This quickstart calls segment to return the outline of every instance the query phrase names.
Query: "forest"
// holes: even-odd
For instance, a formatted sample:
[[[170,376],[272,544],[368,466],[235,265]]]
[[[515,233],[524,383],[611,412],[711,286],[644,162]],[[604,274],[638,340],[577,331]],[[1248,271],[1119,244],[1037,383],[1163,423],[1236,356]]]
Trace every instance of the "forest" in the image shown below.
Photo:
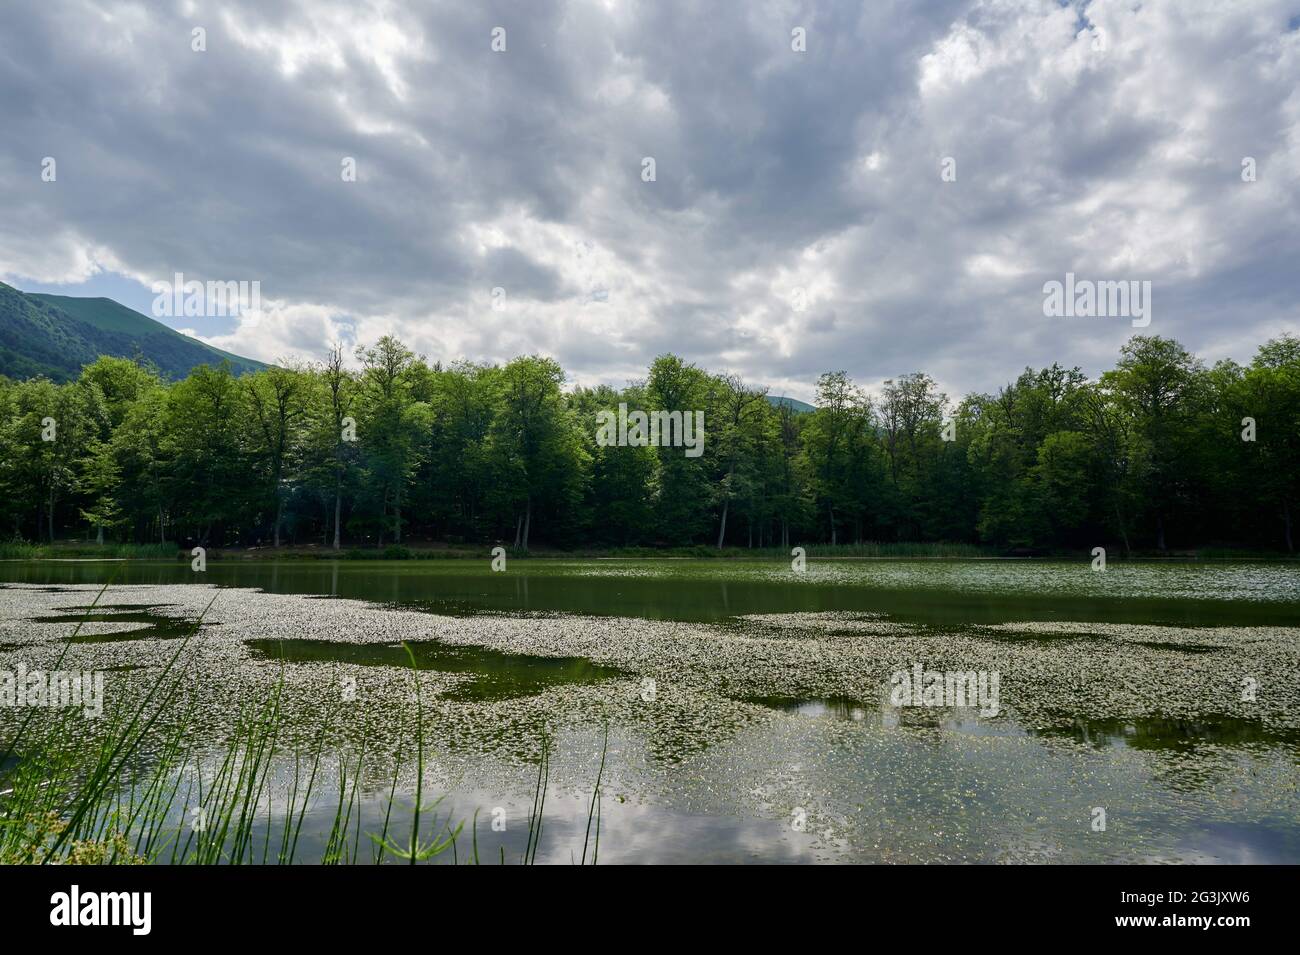
[[[814,412],[796,412],[734,374],[709,372],[670,354],[655,358],[645,377],[624,387],[566,388],[566,372],[551,358],[526,355],[502,365],[428,362],[391,336],[356,350],[354,363],[336,346],[319,363],[276,367],[236,376],[228,366],[202,366],[172,382],[144,363],[102,356],[65,385],[38,378],[0,383],[0,535],[13,541],[192,542],[217,547],[390,548],[412,542],[499,543],[519,548],[786,547],[801,543],[962,542],[1028,555],[1109,545],[1124,553],[1218,546],[1293,552],[1293,516],[1300,486],[1300,339],[1286,334],[1260,346],[1248,367],[1226,359],[1210,367],[1171,338],[1135,336],[1123,346],[1114,367],[1093,380],[1074,367],[1031,369],[995,390],[951,401],[925,372],[906,373],[868,391],[839,370],[819,377]],[[687,457],[680,447],[607,446],[596,440],[598,415],[619,407],[704,413],[703,454]]]

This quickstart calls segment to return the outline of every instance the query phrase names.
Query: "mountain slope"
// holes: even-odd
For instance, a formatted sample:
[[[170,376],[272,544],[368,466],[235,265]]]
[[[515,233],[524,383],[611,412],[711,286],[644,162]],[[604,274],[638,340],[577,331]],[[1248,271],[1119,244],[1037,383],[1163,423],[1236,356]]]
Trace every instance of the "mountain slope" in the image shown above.
[[[82,366],[103,355],[131,358],[139,356],[152,362],[168,377],[184,377],[194,366],[229,361],[236,375],[265,367],[262,363],[227,353],[184,335],[148,317],[105,298],[80,298],[22,292],[0,282],[0,374],[13,378],[29,378],[40,374],[60,382],[76,377]]]
[[[809,413],[816,410],[814,406],[794,398],[784,397],[775,397],[769,394],[767,398],[771,405],[778,408],[784,406],[789,407],[795,414]]]

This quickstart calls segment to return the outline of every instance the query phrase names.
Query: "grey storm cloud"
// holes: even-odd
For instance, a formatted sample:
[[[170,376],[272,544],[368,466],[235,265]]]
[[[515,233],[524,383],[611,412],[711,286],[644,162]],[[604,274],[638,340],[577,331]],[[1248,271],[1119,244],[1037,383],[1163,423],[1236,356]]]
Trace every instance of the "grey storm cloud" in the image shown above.
[[[1065,275],[1153,281],[1153,333],[1174,337],[1210,358],[1248,359],[1259,341],[1296,327],[1300,239],[1300,35],[1286,2],[971,0],[882,3],[529,2],[525,3],[237,2],[116,3],[51,0],[8,7],[0,37],[0,278],[69,285],[112,272],[149,284],[172,277],[261,281],[265,312],[256,320],[188,327],[223,348],[265,359],[320,356],[332,338],[364,342],[394,332],[431,359],[503,360],[528,351],[552,354],[583,384],[638,377],[664,351],[809,399],[819,372],[843,368],[867,385],[910,370],[927,369],[953,394],[994,388],[1029,363],[1107,367],[1132,329],[1124,319],[1051,320],[1042,314],[1042,283]],[[57,159],[57,182],[41,182],[41,160]],[[806,31],[806,53],[792,50],[793,29]],[[641,180],[644,158],[655,158],[655,182]],[[1257,181],[1242,181],[1244,158],[1255,160]],[[939,176],[945,156],[955,162],[955,182]],[[505,29],[505,51],[492,50],[493,28]],[[356,182],[340,175],[344,159],[356,160]],[[505,307],[493,310],[492,288],[506,289]],[[205,30],[206,50],[193,50],[194,29]]]

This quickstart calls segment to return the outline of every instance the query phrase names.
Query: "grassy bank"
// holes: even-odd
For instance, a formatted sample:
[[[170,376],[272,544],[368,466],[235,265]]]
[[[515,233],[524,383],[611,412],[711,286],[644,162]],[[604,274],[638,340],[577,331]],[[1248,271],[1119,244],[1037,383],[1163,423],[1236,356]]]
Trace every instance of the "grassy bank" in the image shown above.
[[[170,543],[139,544],[113,543],[97,544],[93,542],[71,541],[51,543],[0,542],[0,559],[72,559],[87,558],[110,559],[170,559],[178,557],[180,552],[176,544]]]

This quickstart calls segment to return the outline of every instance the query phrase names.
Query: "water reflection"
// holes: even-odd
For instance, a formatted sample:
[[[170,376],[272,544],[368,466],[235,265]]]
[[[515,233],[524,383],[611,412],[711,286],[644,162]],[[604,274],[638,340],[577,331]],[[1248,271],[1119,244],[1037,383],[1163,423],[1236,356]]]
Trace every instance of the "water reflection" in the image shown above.
[[[1065,715],[1054,726],[1026,727],[1004,714],[992,721],[977,717],[973,711],[941,707],[916,707],[900,708],[846,696],[750,696],[743,701],[799,716],[857,723],[869,722],[891,729],[902,727],[924,727],[974,735],[1030,735],[1048,738],[1069,738],[1095,749],[1119,747],[1137,750],[1190,752],[1208,745],[1232,748],[1282,748],[1300,751],[1300,731],[1273,727],[1261,721],[1228,716],[1206,715],[1193,719],[1158,717],[1090,719]]]
[[[157,610],[165,605],[123,603],[98,605],[93,608],[82,606],[61,608],[57,614],[29,617],[30,622],[46,624],[64,624],[76,632],[65,638],[69,643],[80,644],[107,643],[150,639],[169,640],[182,638],[195,634],[200,628],[215,626],[208,622],[196,628],[196,621],[182,615],[170,615]],[[78,624],[142,624],[138,628],[109,632],[89,631],[83,626],[78,630]]]
[[[633,562],[517,560],[503,573],[490,572],[487,561],[288,561],[211,559],[203,582],[224,586],[258,588],[277,593],[314,594],[411,605],[445,601],[473,612],[554,612],[717,623],[741,615],[799,612],[881,612],[900,622],[946,626],[1052,620],[1161,624],[1177,626],[1300,624],[1300,601],[1291,599],[1283,569],[1267,579],[1275,581],[1276,598],[1265,600],[1250,592],[1241,599],[1199,599],[1160,596],[1162,574],[1197,572],[1197,568],[1132,567],[1125,574],[1145,581],[1139,592],[1084,593],[1072,566],[1045,562],[1013,569],[990,561],[975,569],[908,561],[866,566],[848,563],[792,581],[772,564],[721,561]],[[0,561],[0,580],[36,583],[99,583],[111,572],[117,584],[194,583],[188,563],[130,561],[121,563]],[[1208,581],[1231,576],[1217,568],[1200,568]],[[958,572],[965,574],[961,588],[947,587]]]
[[[408,643],[418,668],[448,673],[471,674],[472,678],[442,694],[444,699],[467,701],[499,700],[535,695],[553,686],[589,683],[628,676],[625,672],[581,657],[548,657],[506,653],[484,647],[456,645],[433,641],[413,641]],[[406,668],[411,667],[411,657],[402,644],[365,644],[318,640],[252,640],[244,642],[256,658],[291,662],[326,662]]]
[[[1132,719],[1090,719],[1074,718],[1068,725],[1038,730],[1039,735],[1069,737],[1095,748],[1122,747],[1138,750],[1166,750],[1191,751],[1206,745],[1233,747],[1258,746],[1300,748],[1300,731],[1279,729],[1267,725],[1260,721],[1227,716],[1204,715],[1194,719],[1151,717]]]

